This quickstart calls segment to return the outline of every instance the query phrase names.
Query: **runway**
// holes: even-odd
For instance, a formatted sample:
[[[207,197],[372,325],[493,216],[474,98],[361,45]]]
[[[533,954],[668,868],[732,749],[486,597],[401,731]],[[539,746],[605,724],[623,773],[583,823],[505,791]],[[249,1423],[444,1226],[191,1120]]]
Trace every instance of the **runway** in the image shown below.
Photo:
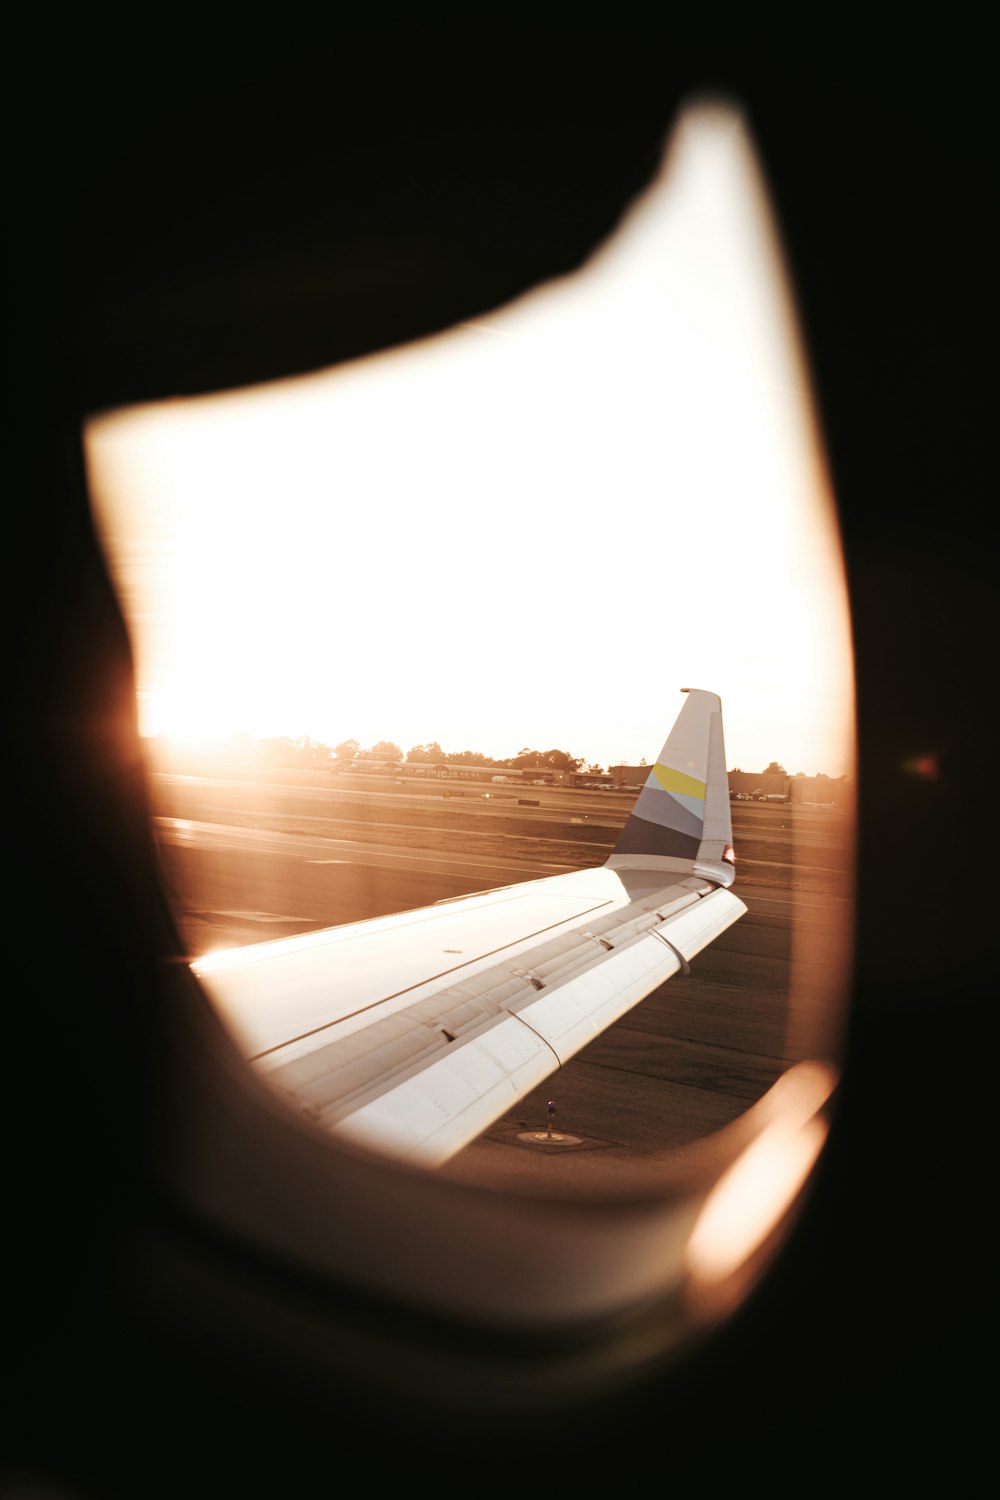
[[[735,890],[749,907],[746,915],[694,961],[690,975],[677,975],[629,1013],[440,1170],[458,1178],[538,1191],[647,1178],[665,1153],[691,1153],[755,1102],[794,1060],[835,1053],[843,1018],[830,997],[849,925],[851,898],[849,818],[836,809],[734,803],[732,809],[738,875]],[[462,799],[443,796],[447,788],[331,785],[320,778],[274,772],[263,778],[153,777],[157,841],[179,928],[192,957],[208,951],[354,921],[604,862],[635,797],[546,788],[535,809],[466,789]]]

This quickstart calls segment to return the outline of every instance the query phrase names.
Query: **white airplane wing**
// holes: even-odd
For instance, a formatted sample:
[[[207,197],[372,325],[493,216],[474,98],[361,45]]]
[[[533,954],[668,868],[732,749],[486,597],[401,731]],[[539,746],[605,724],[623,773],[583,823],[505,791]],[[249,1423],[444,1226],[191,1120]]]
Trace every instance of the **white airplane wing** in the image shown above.
[[[687,698],[611,856],[603,866],[500,888],[394,915],[210,955],[192,966],[247,1059],[322,1127],[359,1144],[434,1166],[466,1145],[590,1041],[675,973],[746,911],[729,889],[735,876],[720,700],[714,693],[688,689]]]

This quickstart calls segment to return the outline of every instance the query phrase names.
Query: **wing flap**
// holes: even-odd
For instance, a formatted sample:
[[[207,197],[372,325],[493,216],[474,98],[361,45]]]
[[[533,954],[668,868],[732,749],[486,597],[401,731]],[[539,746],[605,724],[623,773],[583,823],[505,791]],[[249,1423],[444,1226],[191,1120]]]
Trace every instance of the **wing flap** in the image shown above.
[[[726,890],[701,897],[688,893],[667,919],[648,909],[609,929],[603,941],[588,930],[542,944],[529,968],[499,965],[479,976],[480,994],[471,997],[468,986],[455,986],[349,1036],[326,1041],[304,1054],[300,1045],[270,1059],[269,1076],[326,1128],[361,1144],[436,1166],[468,1143],[565,1062],[681,968],[683,963],[744,913],[744,904]]]
[[[398,1086],[376,1095],[369,1103],[336,1122],[336,1134],[363,1146],[433,1166],[441,1164],[510,1109],[518,1098],[542,1082],[559,1063],[542,1040],[515,1016],[506,1015],[486,1033],[445,1055]]]

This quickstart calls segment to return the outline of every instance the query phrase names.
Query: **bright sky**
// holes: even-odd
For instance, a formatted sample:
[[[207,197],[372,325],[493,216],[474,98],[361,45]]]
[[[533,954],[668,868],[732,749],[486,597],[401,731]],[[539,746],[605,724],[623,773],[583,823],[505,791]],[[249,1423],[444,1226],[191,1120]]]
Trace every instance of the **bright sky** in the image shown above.
[[[688,113],[671,141],[660,176],[589,265],[493,314],[426,342],[293,381],[112,413],[88,424],[87,447],[95,509],[134,636],[142,732],[204,737],[303,735],[332,744],[346,738],[512,755],[523,747],[563,749],[600,765],[655,759],[689,685],[722,694],[728,765],[756,771],[775,758],[793,773],[852,771],[852,679],[846,599],[828,480],[766,200],[745,126],[732,110],[705,106]]]

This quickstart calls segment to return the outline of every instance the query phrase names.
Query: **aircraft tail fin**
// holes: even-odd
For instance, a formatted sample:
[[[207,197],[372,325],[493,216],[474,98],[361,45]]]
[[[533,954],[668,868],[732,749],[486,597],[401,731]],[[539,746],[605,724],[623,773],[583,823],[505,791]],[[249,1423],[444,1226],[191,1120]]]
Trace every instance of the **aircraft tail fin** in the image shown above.
[[[659,868],[683,870],[728,887],[736,879],[720,697],[712,692],[684,688],[688,696],[634,806],[620,838],[607,863],[610,868]]]

